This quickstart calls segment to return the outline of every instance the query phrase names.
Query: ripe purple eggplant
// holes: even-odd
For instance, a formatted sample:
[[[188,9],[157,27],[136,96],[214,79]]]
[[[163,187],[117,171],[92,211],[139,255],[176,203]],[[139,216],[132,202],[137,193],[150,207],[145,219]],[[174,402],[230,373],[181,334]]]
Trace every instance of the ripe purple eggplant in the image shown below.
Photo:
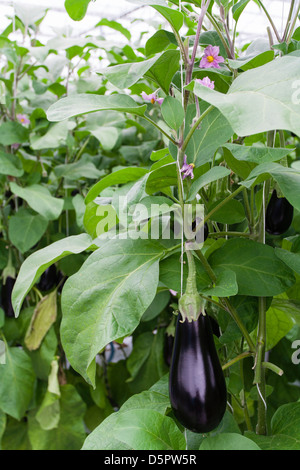
[[[3,309],[5,313],[6,317],[13,318],[14,316],[14,311],[12,306],[11,297],[12,292],[16,279],[12,277],[8,276],[6,279],[6,283],[2,285],[1,294],[1,306]]]
[[[169,387],[170,401],[175,416],[184,427],[196,433],[206,433],[211,431],[219,425],[225,413],[227,401],[227,393],[225,380],[216,350],[209,316],[201,313],[197,321],[188,322],[186,319],[183,323],[179,314],[177,321],[172,361],[170,371]]]
[[[53,287],[57,285],[58,277],[57,270],[55,264],[53,264],[44,271],[37,286],[39,290],[43,291],[42,292],[51,290]]]
[[[293,218],[293,207],[286,198],[282,197],[278,197],[276,190],[274,190],[271,197],[267,207],[266,213],[265,228],[267,232],[271,235],[281,235],[286,232],[289,228],[292,222]]]

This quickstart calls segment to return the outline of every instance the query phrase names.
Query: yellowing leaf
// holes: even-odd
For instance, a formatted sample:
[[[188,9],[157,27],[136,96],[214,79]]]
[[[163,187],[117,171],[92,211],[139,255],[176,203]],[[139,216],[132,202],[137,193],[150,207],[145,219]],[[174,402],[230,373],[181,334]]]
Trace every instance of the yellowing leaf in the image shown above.
[[[35,309],[28,329],[25,338],[25,345],[30,351],[35,350],[39,348],[45,336],[56,319],[57,314],[56,291],[55,290],[43,298],[37,305]]]

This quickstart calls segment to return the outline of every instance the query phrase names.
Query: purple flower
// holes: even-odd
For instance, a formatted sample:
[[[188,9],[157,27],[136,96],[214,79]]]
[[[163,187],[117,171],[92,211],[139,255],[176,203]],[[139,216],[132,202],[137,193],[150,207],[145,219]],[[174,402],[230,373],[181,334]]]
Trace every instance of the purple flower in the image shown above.
[[[200,68],[220,68],[219,63],[223,63],[225,59],[221,56],[219,56],[219,47],[210,45],[204,50],[204,55],[200,62]]]
[[[195,166],[193,163],[189,164],[187,162],[187,157],[185,154],[184,159],[184,160],[182,168],[181,167],[180,172],[183,172],[183,179],[187,178],[185,177],[190,177],[192,180],[194,177],[193,170]]]
[[[205,77],[201,80],[202,79],[198,79],[194,80],[198,83],[211,89],[214,89],[215,85],[213,80],[212,82],[209,78],[210,77]]]
[[[144,100],[147,101],[151,102],[153,105],[156,101],[160,106],[164,100],[163,98],[158,98],[156,93],[153,93],[148,95],[144,92],[143,91],[141,95]]]
[[[18,114],[17,117],[18,120],[21,124],[26,125],[30,123],[30,121],[26,115],[22,114]]]

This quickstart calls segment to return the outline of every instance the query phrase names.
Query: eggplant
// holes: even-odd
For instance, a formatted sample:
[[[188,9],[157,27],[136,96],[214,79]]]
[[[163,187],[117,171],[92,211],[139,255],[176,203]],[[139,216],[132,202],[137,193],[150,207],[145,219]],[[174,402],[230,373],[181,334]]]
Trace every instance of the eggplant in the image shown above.
[[[293,207],[286,198],[282,197],[278,197],[275,189],[272,194],[271,198],[268,204],[266,212],[265,227],[266,231],[271,235],[281,235],[287,231],[292,223],[294,210]]]
[[[40,291],[44,292],[48,291],[51,289],[55,286],[57,285],[58,277],[56,266],[53,264],[44,271],[37,286]]]
[[[170,369],[169,392],[172,409],[177,420],[186,428],[195,433],[208,433],[219,425],[225,413],[227,401],[227,393],[225,380],[216,350],[209,316],[201,313],[197,321],[181,321],[180,314],[177,320],[172,361]]]
[[[209,233],[209,230],[208,225],[206,222],[204,225],[203,231],[204,229],[204,234],[203,234],[204,236],[203,241],[205,242],[208,237]],[[196,232],[197,224],[195,219],[192,224],[192,231],[195,232]]]
[[[6,317],[12,318],[15,316],[11,301],[11,296],[14,285],[16,281],[16,279],[12,277],[8,276],[6,279],[6,283],[2,285],[1,294],[1,306],[3,309],[5,313]]]
[[[164,347],[163,352],[164,360],[167,366],[170,367],[172,358],[172,355],[174,343],[174,336],[170,335],[166,333],[165,335],[164,342]]]

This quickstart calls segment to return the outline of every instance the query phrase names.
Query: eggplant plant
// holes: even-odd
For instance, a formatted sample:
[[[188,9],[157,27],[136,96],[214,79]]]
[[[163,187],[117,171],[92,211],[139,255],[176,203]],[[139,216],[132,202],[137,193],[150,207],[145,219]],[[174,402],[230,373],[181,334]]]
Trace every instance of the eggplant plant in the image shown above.
[[[269,449],[300,449],[299,363],[295,351],[299,337],[300,216],[299,115],[300,45],[299,2],[292,3],[282,32],[261,0],[254,3],[268,21],[265,39],[239,44],[239,18],[247,12],[249,1],[197,0],[132,0],[133,8],[154,8],[162,26],[135,43],[129,30],[120,22],[101,19],[95,28],[109,28],[127,40],[112,43],[99,36],[77,37],[61,35],[43,45],[38,38],[42,16],[34,22],[19,8],[12,24],[1,36],[6,59],[1,74],[0,174],[2,190],[0,264],[5,276],[13,268],[17,275],[11,298],[15,318],[0,317],[0,331],[7,360],[0,362],[0,435],[3,449],[166,450]],[[73,20],[80,21],[92,5],[65,0],[65,8]],[[56,285],[42,283],[50,272],[61,273]],[[22,45],[10,38],[11,28],[17,28],[22,37]],[[170,342],[173,346],[171,359],[168,351]],[[12,377],[17,377],[11,393]]]

